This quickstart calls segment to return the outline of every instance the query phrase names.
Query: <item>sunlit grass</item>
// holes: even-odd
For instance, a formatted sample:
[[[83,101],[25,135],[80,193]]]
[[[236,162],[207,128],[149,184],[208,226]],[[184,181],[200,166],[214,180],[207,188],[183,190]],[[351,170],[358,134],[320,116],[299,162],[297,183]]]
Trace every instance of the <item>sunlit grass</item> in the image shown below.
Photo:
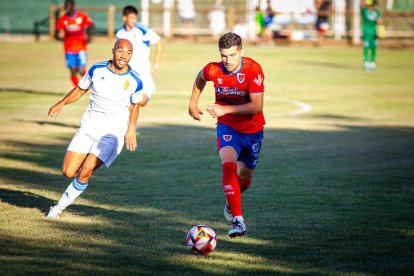
[[[44,218],[50,206],[56,202],[70,181],[61,176],[61,164],[66,148],[77,128],[88,101],[87,97],[65,108],[58,119],[46,119],[47,109],[71,89],[60,43],[1,43],[0,104],[0,274],[139,274],[336,274],[413,274],[414,244],[414,189],[412,183],[414,175],[414,52],[410,50],[399,51],[380,49],[377,72],[362,71],[361,50],[356,48],[275,47],[271,49],[245,45],[245,52],[262,64],[266,75],[265,114],[267,121],[263,149],[252,187],[244,196],[243,205],[249,235],[241,239],[230,239],[226,234],[230,226],[224,220],[222,213],[224,202],[221,185],[221,172],[215,144],[215,120],[205,114],[199,123],[188,117],[187,105],[194,77],[207,62],[220,59],[215,44],[198,44],[178,42],[166,44],[160,71],[156,77],[158,90],[149,105],[141,111],[139,123],[140,131],[138,152],[123,152],[112,167],[98,170],[85,193],[62,216],[61,221],[49,221]],[[209,256],[197,256],[187,250],[184,243],[187,230],[199,223],[211,225],[219,237],[217,249]],[[90,46],[90,64],[110,57],[111,42],[96,42]],[[199,106],[204,110],[215,97],[210,83],[203,93]],[[313,110],[299,115],[291,114],[298,109],[293,100],[309,104]]]

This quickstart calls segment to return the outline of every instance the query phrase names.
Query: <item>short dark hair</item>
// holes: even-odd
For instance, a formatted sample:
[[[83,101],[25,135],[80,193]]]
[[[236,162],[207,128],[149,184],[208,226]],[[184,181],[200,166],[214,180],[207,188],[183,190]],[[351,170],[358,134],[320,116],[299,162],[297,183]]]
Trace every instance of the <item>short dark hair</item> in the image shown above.
[[[127,5],[129,6],[125,6],[123,9],[122,14],[124,16],[126,16],[132,13],[138,15],[138,11],[137,8],[133,7],[135,6]]]
[[[234,46],[237,46],[238,48],[242,48],[242,41],[240,36],[234,33],[227,33],[223,35],[220,38],[218,43],[219,49],[226,49],[230,48]]]

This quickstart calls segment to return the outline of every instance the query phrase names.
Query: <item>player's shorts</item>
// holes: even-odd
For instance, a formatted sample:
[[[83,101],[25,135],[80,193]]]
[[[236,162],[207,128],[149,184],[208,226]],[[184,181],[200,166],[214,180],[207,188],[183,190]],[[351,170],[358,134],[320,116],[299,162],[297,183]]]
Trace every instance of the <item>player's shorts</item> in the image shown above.
[[[67,149],[68,151],[72,151],[77,153],[86,154],[90,153],[96,156],[104,163],[108,168],[121,152],[124,144],[124,138],[115,136],[110,134],[98,137],[99,138],[95,137],[86,131],[81,127],[77,133],[76,133]]]
[[[250,134],[246,134],[238,132],[232,128],[226,125],[218,123],[217,128],[217,144],[218,150],[226,146],[231,146],[236,150],[238,157],[238,161],[244,162],[246,166],[251,169],[255,169],[257,164],[261,148],[261,143],[263,139],[263,130],[255,133]]]
[[[367,35],[363,35],[363,46],[366,47],[377,47],[377,43],[376,36],[375,34],[371,34]]]
[[[87,52],[85,51],[81,51],[77,53],[68,53],[70,52],[65,53],[66,60],[67,66],[68,68],[79,67],[84,67],[86,66],[87,58]]]

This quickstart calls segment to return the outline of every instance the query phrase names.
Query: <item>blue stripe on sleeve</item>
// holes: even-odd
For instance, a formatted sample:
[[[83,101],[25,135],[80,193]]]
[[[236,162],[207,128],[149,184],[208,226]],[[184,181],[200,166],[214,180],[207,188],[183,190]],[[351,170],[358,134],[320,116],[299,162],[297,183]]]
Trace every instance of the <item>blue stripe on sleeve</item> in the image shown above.
[[[98,68],[106,67],[108,61],[104,61],[96,63],[89,69],[88,74],[89,78],[93,79],[92,78],[94,73],[94,71]]]

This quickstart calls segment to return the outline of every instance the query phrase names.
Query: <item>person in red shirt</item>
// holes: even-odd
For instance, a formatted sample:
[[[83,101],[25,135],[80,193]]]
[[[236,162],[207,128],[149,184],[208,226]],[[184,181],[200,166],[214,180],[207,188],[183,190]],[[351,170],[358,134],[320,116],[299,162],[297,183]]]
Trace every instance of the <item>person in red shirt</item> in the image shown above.
[[[263,130],[265,122],[263,112],[264,76],[261,66],[251,58],[243,57],[242,40],[236,33],[227,33],[220,38],[218,44],[222,62],[210,62],[199,72],[195,80],[189,105],[189,115],[197,121],[203,113],[198,106],[198,101],[207,81],[213,81],[215,90],[215,103],[208,106],[207,110],[212,117],[217,118],[217,144],[222,165],[222,183],[227,202],[224,209],[224,215],[228,221],[232,221],[233,226],[227,234],[232,238],[245,235],[247,231],[242,214],[241,194],[250,187],[254,170],[258,161],[263,137]]]
[[[65,14],[58,19],[56,26],[55,38],[64,42],[64,48],[67,66],[70,71],[72,83],[76,86],[78,85],[78,75],[82,76],[87,72],[85,71],[87,56],[87,45],[90,41],[93,33],[94,27],[92,19],[86,14],[75,9],[75,0],[66,0],[64,4],[65,10]],[[64,34],[63,38],[61,35],[62,31]]]

